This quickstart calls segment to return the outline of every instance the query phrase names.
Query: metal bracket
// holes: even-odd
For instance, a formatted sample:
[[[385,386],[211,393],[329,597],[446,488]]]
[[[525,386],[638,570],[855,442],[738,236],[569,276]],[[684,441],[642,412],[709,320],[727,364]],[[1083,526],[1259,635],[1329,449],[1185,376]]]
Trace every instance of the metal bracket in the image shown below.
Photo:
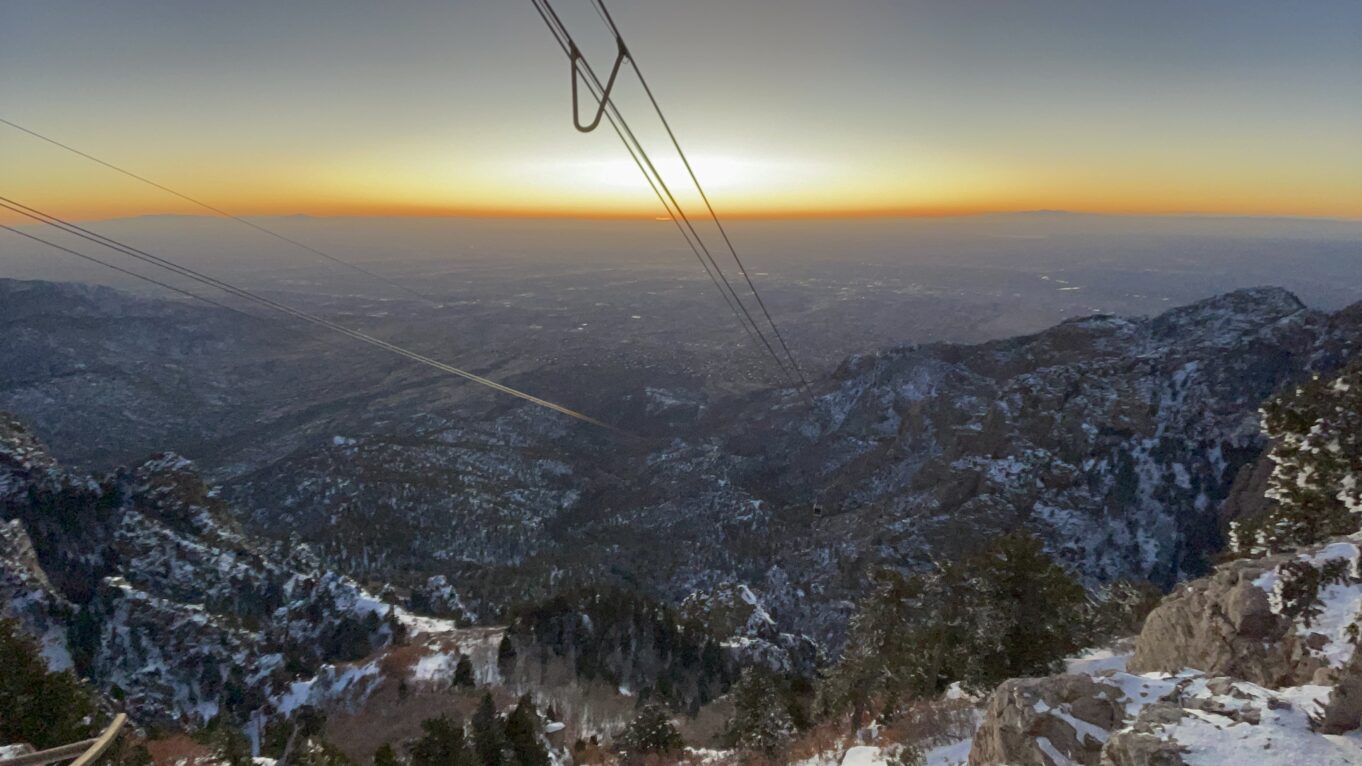
[[[611,72],[599,102],[597,111],[591,122],[585,125],[581,122],[579,105],[578,82],[581,76],[579,63],[585,59],[576,45],[572,43],[570,52],[571,64],[572,94],[574,125],[579,132],[586,133],[592,132],[599,126],[609,102],[614,84],[624,61],[630,57],[622,38],[616,37],[618,52]]]

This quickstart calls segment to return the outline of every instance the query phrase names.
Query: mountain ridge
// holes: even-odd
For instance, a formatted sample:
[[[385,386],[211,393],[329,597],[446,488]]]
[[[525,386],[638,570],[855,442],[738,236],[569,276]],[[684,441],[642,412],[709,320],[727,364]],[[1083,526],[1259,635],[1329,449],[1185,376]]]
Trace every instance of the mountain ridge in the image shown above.
[[[463,423],[408,396],[395,397],[344,431],[313,413],[260,426],[257,437],[278,445],[220,458],[221,468],[210,469],[252,533],[279,539],[300,533],[327,563],[379,586],[422,587],[434,576],[456,584],[467,608],[490,618],[510,603],[547,596],[564,583],[605,580],[640,588],[670,602],[739,584],[753,588],[782,628],[835,641],[864,574],[879,566],[919,568],[935,555],[954,555],[974,533],[1026,526],[1046,538],[1052,554],[1093,583],[1129,576],[1168,584],[1201,572],[1222,536],[1218,512],[1238,473],[1261,457],[1257,405],[1290,379],[1335,368],[1356,351],[1362,304],[1332,314],[1311,309],[1281,288],[1248,288],[1150,317],[1083,316],[1030,335],[976,344],[912,344],[849,357],[816,386],[817,404],[811,412],[791,394],[769,390],[719,398],[684,384],[618,393],[618,410],[657,411],[673,435],[623,446],[513,406],[488,409],[482,424]]]

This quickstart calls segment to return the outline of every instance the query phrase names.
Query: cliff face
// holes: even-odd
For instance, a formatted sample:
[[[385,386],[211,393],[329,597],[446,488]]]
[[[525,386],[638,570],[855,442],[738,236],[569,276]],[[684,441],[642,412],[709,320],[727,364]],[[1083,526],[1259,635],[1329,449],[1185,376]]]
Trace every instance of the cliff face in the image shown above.
[[[305,548],[255,542],[240,533],[223,503],[182,458],[161,454],[130,470],[96,478],[66,471],[16,421],[0,416],[0,600],[4,612],[40,640],[50,666],[73,669],[122,701],[138,721],[201,723],[221,713],[242,714],[249,710],[279,708],[290,685],[301,677],[326,673],[328,664],[358,660],[391,641],[402,617],[344,577],[320,567]]]
[[[216,489],[205,484],[189,461],[168,453],[102,477],[64,469],[21,424],[0,412],[0,617],[11,619],[39,642],[48,667],[82,675],[140,724],[194,729],[218,717],[258,738],[266,726],[310,706],[335,718],[326,735],[360,763],[397,731],[404,737],[419,736],[421,720],[444,713],[466,715],[486,688],[507,699],[526,692],[554,705],[575,736],[613,733],[632,717],[637,700],[627,689],[579,680],[566,659],[549,659],[550,649],[528,640],[510,660],[501,656],[502,627],[463,628],[454,620],[417,615],[368,592],[355,581],[322,565],[306,545],[275,543],[243,533]],[[427,584],[426,603],[453,618],[466,617],[456,589],[442,581]],[[478,689],[462,687],[457,679],[460,661],[468,657]]]
[[[1358,541],[1343,540],[1305,552],[1231,562],[1221,567],[1212,576],[1180,587],[1149,615],[1129,665],[1133,672],[1173,672],[1186,667],[1239,678],[1272,688],[1313,683],[1331,683],[1339,669],[1347,665],[1355,651],[1356,623],[1362,602]],[[1337,571],[1336,579],[1323,574],[1327,568]]]

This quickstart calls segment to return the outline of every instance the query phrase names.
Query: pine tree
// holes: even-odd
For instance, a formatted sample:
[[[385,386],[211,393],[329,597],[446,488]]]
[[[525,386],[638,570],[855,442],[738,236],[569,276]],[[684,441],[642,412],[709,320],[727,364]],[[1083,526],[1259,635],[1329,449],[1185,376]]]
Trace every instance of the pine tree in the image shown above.
[[[1333,380],[1317,376],[1300,387],[1279,396],[1264,406],[1262,414],[1264,432],[1274,441],[1269,456],[1274,464],[1266,496],[1276,503],[1262,518],[1239,521],[1232,527],[1232,547],[1240,554],[1261,555],[1324,541],[1329,538],[1357,531],[1362,520],[1362,363],[1354,364]]]
[[[443,716],[437,718],[427,719],[421,722],[423,735],[408,747],[412,766],[471,766],[475,762],[468,751],[463,726],[456,720]]]
[[[1039,540],[1027,534],[1010,534],[1000,538],[966,562],[970,578],[976,624],[972,644],[970,670],[962,679],[979,688],[991,687],[1006,678],[1041,674],[1053,671],[1060,658],[1081,648],[1087,619],[1087,596],[1082,586],[1054,563],[1045,552]]]
[[[621,748],[626,754],[667,753],[677,751],[683,747],[683,741],[666,710],[659,705],[646,705],[639,712],[622,733],[618,741]]]
[[[473,688],[476,684],[473,668],[469,655],[460,653],[453,678],[453,685],[458,688]]]
[[[853,617],[843,655],[818,690],[824,712],[852,710],[852,727],[860,728],[875,702],[884,714],[893,715],[893,704],[920,696],[937,694],[958,680],[975,689],[989,689],[1008,677],[1044,674],[1053,670],[1061,658],[1084,645],[1091,632],[1092,604],[1082,586],[1049,559],[1037,539],[1021,533],[1001,536],[961,561],[941,564],[934,571],[910,577],[893,572],[878,573],[874,591],[861,603]]]
[[[514,671],[517,654],[514,644],[509,635],[503,635],[498,647],[498,651],[497,664],[499,673],[503,679],[509,678]]]
[[[731,690],[735,711],[723,737],[729,746],[774,755],[795,731],[794,722],[788,710],[787,702],[773,673],[763,667],[751,667],[745,671]]]
[[[513,766],[547,766],[549,762],[547,749],[540,739],[542,724],[534,705],[529,696],[523,695],[505,721],[505,740],[510,749]]]
[[[194,735],[196,740],[210,748],[217,760],[229,766],[250,766],[252,760],[250,742],[243,732],[220,714],[211,720]]]
[[[373,766],[400,766],[400,763],[393,748],[390,744],[385,743],[375,750],[373,761]]]
[[[485,693],[471,722],[472,728],[473,748],[477,762],[485,766],[503,766],[505,741],[502,722],[496,712],[495,704],[490,693]]]
[[[390,606],[385,618],[385,622],[391,635],[391,641],[394,646],[402,646],[407,644],[407,628],[398,617],[395,611],[395,607]]]
[[[26,742],[40,750],[84,739],[93,735],[93,727],[86,721],[95,714],[94,698],[69,672],[49,672],[36,644],[20,631],[13,620],[0,620],[0,742],[11,743]]]

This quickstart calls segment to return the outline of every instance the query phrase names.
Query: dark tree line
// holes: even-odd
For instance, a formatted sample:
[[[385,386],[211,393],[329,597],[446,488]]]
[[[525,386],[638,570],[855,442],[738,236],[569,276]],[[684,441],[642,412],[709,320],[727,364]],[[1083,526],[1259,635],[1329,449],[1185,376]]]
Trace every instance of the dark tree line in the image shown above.
[[[411,766],[549,766],[549,753],[542,740],[544,721],[527,695],[506,715],[499,715],[492,697],[489,693],[484,695],[468,726],[448,715],[422,721],[422,736],[407,747]],[[389,745],[383,745],[374,755],[375,766],[391,766],[399,761],[395,750]]]
[[[526,650],[533,650],[542,664],[552,656],[568,659],[578,676],[632,689],[643,702],[656,701],[690,712],[723,694],[735,675],[716,638],[698,623],[681,619],[675,611],[637,593],[612,588],[579,590],[562,594],[540,604],[518,610],[512,623],[510,644],[502,646],[500,661],[513,665],[518,654],[532,662]]]

